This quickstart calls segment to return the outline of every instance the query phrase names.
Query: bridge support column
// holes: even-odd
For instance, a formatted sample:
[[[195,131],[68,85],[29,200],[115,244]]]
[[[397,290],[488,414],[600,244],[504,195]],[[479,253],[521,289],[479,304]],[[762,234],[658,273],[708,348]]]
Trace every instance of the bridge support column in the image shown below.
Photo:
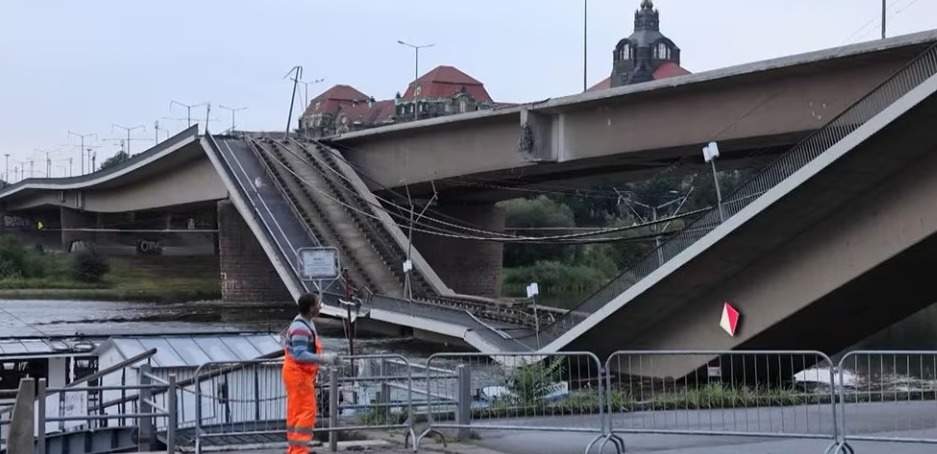
[[[414,233],[414,244],[423,256],[447,285],[458,293],[483,296],[497,296],[500,290],[503,255],[503,243],[484,242],[473,240],[458,240],[446,237]],[[502,231],[505,225],[505,212],[493,204],[483,205],[445,205],[438,207],[437,211],[465,221],[485,230]]]
[[[85,243],[89,246],[93,246],[96,239],[95,232],[91,231],[86,232],[71,230],[69,229],[96,228],[98,221],[98,215],[95,213],[64,207],[60,207],[60,219],[62,248],[67,252],[71,252],[71,245],[78,240]]]
[[[286,302],[292,300],[288,290],[282,282],[258,241],[234,206],[230,201],[219,201],[218,206],[218,236],[222,297],[224,301],[253,302]]]

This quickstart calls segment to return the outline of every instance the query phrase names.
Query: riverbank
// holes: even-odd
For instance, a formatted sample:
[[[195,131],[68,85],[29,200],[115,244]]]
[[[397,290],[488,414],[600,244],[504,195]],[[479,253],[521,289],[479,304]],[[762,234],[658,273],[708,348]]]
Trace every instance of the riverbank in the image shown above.
[[[72,279],[67,271],[69,255],[47,255],[42,258],[52,271],[42,278],[14,278],[0,279],[0,299],[33,299],[178,302],[221,299],[221,291],[217,257],[107,257],[109,270],[98,283],[84,283]]]

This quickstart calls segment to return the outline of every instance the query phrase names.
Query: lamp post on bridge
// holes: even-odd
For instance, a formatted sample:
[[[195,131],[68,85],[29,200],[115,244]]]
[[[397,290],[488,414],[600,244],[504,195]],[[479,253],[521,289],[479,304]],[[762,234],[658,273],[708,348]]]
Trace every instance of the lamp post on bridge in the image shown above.
[[[411,44],[401,40],[397,40],[398,44],[411,48],[415,51],[415,71],[414,80],[419,79],[419,53],[421,49],[429,48],[435,46],[435,43],[420,45]]]

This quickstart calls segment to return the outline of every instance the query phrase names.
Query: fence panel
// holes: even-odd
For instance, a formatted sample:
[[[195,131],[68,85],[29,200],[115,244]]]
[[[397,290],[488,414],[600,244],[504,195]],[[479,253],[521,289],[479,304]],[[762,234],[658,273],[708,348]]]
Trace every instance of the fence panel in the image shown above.
[[[192,402],[187,401],[188,392],[183,392],[179,407],[195,414],[195,445],[197,453],[210,446],[217,447],[234,443],[241,444],[246,438],[257,444],[286,442],[286,392],[282,378],[282,360],[246,361],[208,363],[200,367],[191,381],[180,383],[180,390],[193,389]],[[410,362],[401,355],[388,354],[380,355],[341,356],[339,365],[332,367],[321,367],[316,383],[317,413],[317,434],[330,433],[329,440],[337,441],[341,431],[362,430],[402,430],[412,438],[412,384]]]
[[[845,355],[839,362],[839,388],[844,442],[860,441],[937,444],[937,351],[855,351]]]
[[[194,440],[196,452],[201,452],[205,447],[229,444],[230,436],[250,436],[256,443],[285,441],[286,395],[281,372],[282,360],[252,360],[254,361],[212,362],[200,366],[190,381],[181,383],[182,399],[180,406],[188,414],[194,414]]]
[[[610,430],[613,434],[642,433],[685,435],[743,436],[813,439],[828,439],[831,447],[839,439],[834,394],[834,371],[832,361],[821,352],[780,351],[750,352],[726,351],[620,351],[611,355],[606,363],[607,396]]]
[[[434,354],[427,360],[425,388],[420,386],[419,394],[427,399],[428,427],[420,436],[417,443],[439,429],[454,429],[463,437],[471,431],[489,430],[567,432],[595,433],[597,439],[606,435],[604,395],[604,386],[599,359],[593,353],[579,352],[546,354],[524,353],[483,354],[479,353],[448,353]]]

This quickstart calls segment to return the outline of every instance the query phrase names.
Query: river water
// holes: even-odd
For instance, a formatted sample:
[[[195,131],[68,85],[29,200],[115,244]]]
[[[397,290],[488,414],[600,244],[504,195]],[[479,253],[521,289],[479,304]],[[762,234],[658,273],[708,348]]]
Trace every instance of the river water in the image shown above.
[[[206,301],[181,303],[88,301],[70,300],[0,300],[0,337],[64,336],[85,335],[99,337],[148,334],[177,334],[258,331],[277,333],[295,316],[295,306],[264,303],[226,303],[219,301]],[[424,357],[444,347],[408,338],[369,337],[359,334],[356,344],[357,353],[399,353],[409,357]],[[347,341],[340,323],[323,321],[317,324],[327,350],[341,352],[347,351]]]

